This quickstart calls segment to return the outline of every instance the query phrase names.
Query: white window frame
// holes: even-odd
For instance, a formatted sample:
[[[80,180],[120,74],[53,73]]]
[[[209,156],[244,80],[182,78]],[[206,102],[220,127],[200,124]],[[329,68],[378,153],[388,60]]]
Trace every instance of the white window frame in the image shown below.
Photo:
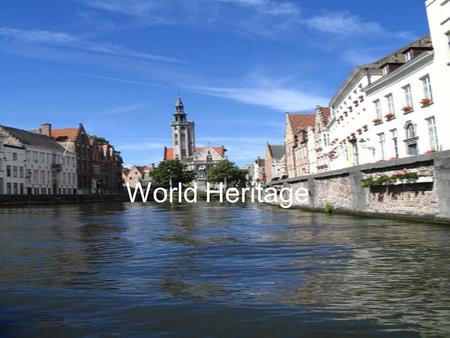
[[[438,151],[439,149],[439,144],[437,130],[435,117],[431,115],[431,117],[425,119],[427,123],[427,125],[429,136],[430,146],[430,150]]]
[[[423,90],[424,98],[427,99],[433,100],[433,96],[432,91],[431,82],[429,74],[427,74],[421,78]]]
[[[392,93],[389,94],[385,96],[385,97],[387,101],[388,111],[389,114],[394,114],[395,116],[395,105],[393,95]]]
[[[405,97],[405,101],[406,107],[410,107],[413,108],[413,101],[411,85],[409,84],[403,87]]]
[[[375,107],[376,116],[378,119],[382,119],[382,110],[381,103],[380,99],[376,99],[378,100],[373,101],[373,103]]]

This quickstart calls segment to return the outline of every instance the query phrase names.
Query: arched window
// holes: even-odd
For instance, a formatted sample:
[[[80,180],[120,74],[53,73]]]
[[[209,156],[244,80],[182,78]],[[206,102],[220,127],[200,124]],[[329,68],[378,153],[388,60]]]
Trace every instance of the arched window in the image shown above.
[[[407,139],[411,139],[416,137],[416,132],[414,124],[411,122],[407,122],[405,126],[406,136]]]
[[[407,151],[407,155],[416,155],[419,153],[417,141],[418,140],[418,136],[417,132],[416,127],[413,122],[409,121],[404,125],[405,131],[405,135],[406,137],[404,142],[406,143]]]

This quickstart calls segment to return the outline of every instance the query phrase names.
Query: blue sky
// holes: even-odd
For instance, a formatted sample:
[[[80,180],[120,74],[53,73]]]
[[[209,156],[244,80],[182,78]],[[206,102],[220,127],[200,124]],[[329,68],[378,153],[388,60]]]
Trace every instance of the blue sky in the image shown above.
[[[300,1],[246,0],[0,0],[0,123],[26,129],[34,129],[44,122],[51,122],[55,128],[76,126],[81,121],[89,133],[104,136],[121,151],[126,164],[147,164],[161,161],[163,145],[170,145],[170,124],[178,90],[183,98],[189,118],[196,121],[197,144],[226,145],[230,159],[240,164],[248,163],[258,155],[264,155],[265,142],[282,143],[285,112],[311,112],[316,104],[325,105],[355,65],[372,61],[428,33],[424,0],[304,0]]]

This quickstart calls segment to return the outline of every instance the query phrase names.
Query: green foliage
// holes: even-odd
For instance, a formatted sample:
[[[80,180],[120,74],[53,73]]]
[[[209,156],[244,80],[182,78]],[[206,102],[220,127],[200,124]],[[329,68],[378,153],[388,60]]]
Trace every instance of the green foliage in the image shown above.
[[[398,181],[409,180],[417,180],[420,176],[424,175],[420,175],[415,172],[410,172],[404,171],[392,175],[390,176],[386,175],[382,175],[376,178],[370,176],[361,180],[361,183],[363,187],[369,188],[373,186],[380,185],[385,185],[392,184]]]
[[[235,184],[239,182],[245,181],[246,175],[247,175],[247,171],[236,166],[234,163],[227,160],[222,160],[214,166],[208,170],[208,181],[211,182],[217,183],[226,181],[229,184]]]
[[[98,142],[96,143],[103,144],[101,145],[106,144],[110,144],[108,140],[103,137],[98,136],[94,135],[90,136]]]
[[[178,160],[168,160],[166,161],[162,161],[157,168],[154,169],[150,174],[152,181],[152,186],[158,187],[169,188],[171,181],[173,186],[179,185],[177,184],[181,182],[183,185],[192,182],[195,177],[195,175],[193,171],[188,170],[185,164]]]
[[[330,203],[326,203],[324,208],[324,212],[328,214],[332,214],[333,210],[334,210],[334,206]]]

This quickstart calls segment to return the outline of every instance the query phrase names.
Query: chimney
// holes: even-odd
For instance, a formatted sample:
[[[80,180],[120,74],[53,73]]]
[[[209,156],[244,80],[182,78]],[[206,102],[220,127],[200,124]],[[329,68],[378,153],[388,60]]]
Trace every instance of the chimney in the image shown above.
[[[40,130],[40,134],[45,135],[51,138],[52,136],[52,127],[50,123],[43,123],[41,126]]]

